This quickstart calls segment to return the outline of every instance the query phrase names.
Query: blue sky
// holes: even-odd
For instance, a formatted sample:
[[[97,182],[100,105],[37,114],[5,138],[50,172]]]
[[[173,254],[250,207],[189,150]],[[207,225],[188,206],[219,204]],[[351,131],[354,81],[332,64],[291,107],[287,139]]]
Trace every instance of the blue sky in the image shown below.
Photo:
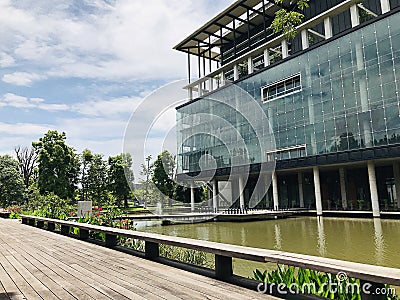
[[[11,153],[16,145],[28,146],[50,129],[67,132],[67,143],[80,152],[86,148],[107,156],[122,152],[123,136],[126,125],[133,110],[150,92],[168,82],[186,77],[186,55],[171,49],[177,43],[234,1],[230,0],[151,0],[147,1],[133,0],[0,0],[0,154]]]

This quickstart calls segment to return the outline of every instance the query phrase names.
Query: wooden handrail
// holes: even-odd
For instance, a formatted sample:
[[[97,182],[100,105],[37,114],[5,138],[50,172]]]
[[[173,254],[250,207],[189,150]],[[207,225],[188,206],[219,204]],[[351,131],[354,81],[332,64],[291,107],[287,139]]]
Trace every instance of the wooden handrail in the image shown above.
[[[305,268],[328,273],[336,274],[340,272],[345,272],[347,276],[378,284],[388,284],[400,286],[400,269],[378,266],[327,258],[294,253],[241,246],[187,238],[175,237],[152,233],[129,230],[61,220],[33,216],[21,215],[23,224],[35,225],[35,220],[38,227],[43,228],[46,221],[50,230],[54,230],[54,224],[61,224],[61,232],[65,234],[69,233],[69,227],[79,228],[81,237],[88,238],[89,231],[101,232],[106,234],[106,244],[111,247],[116,245],[116,236],[123,236],[145,241],[145,254],[147,258],[156,258],[159,254],[158,248],[159,244],[175,246],[188,249],[204,251],[215,255],[216,273],[217,278],[224,279],[232,275],[232,258],[237,258],[251,261],[264,262],[271,262]]]

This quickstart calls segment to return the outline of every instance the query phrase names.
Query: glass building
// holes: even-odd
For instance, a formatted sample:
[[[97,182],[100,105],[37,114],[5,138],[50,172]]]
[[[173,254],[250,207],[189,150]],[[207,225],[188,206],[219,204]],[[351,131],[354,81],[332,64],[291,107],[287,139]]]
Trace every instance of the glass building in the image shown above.
[[[305,10],[303,23],[298,26],[296,38],[289,40],[279,33],[273,33],[270,26],[276,12],[281,8],[272,2],[256,0],[241,0],[234,3],[174,48],[188,54],[189,82],[187,86],[189,101],[177,108],[178,146],[178,177],[182,180],[212,179],[213,205],[215,209],[231,207],[251,207],[281,209],[292,208],[314,209],[319,216],[326,211],[341,211],[346,210],[371,211],[371,215],[379,217],[381,212],[400,210],[400,28],[400,0],[366,0],[362,1],[324,0],[310,0],[310,7]],[[288,1],[284,1],[282,6],[292,10]],[[197,79],[191,79],[197,68]],[[225,207],[222,201],[230,198]]]

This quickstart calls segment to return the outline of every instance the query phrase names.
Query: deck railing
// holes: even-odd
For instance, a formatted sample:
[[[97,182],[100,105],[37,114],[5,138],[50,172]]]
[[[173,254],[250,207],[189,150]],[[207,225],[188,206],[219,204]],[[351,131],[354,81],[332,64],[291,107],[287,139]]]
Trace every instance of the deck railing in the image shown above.
[[[79,237],[84,240],[89,238],[89,232],[100,232],[105,234],[105,243],[107,247],[115,247],[117,244],[117,236],[122,236],[144,241],[145,245],[145,249],[144,254],[147,259],[155,259],[159,258],[159,245],[162,244],[211,253],[215,256],[215,278],[228,282],[233,275],[232,258],[236,258],[250,261],[261,262],[270,262],[304,268],[333,274],[344,273],[348,276],[360,279],[362,283],[369,283],[373,287],[383,289],[385,284],[400,286],[400,269],[371,265],[314,256],[286,252],[282,251],[262,249],[187,238],[176,237],[151,233],[95,225],[33,216],[21,215],[22,223],[40,228],[46,228],[50,231],[54,231],[57,223],[61,228],[61,234],[68,235],[71,227],[79,228]],[[363,295],[362,299],[385,299],[377,295],[372,294],[370,295]]]

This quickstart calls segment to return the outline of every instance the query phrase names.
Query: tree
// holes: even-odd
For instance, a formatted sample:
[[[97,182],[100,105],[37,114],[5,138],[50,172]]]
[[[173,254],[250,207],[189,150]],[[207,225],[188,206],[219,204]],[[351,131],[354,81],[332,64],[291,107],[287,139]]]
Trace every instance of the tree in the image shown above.
[[[302,11],[309,7],[309,0],[292,0],[290,3],[292,10],[288,11],[286,8],[282,8],[276,12],[274,20],[272,22],[271,27],[274,33],[281,33],[289,40],[293,39],[296,35],[297,31],[296,27],[302,23],[304,18]],[[283,5],[283,0],[275,0],[276,5]]]
[[[152,178],[152,181],[163,195],[171,199],[172,199],[175,187],[175,183],[172,179],[174,178],[175,164],[175,160],[173,156],[169,153],[170,152],[166,150],[159,154],[154,164],[154,170]]]
[[[22,147],[18,146],[14,148],[19,164],[19,170],[22,175],[24,179],[24,183],[26,188],[28,188],[31,183],[31,179],[34,173],[36,165],[37,158],[37,154],[34,149],[35,148]]]
[[[87,177],[86,182],[87,196],[97,205],[104,205],[108,198],[108,169],[107,162],[103,159],[103,155],[99,154],[93,154],[90,163],[89,167],[87,170]]]
[[[123,206],[128,207],[128,199],[131,190],[129,186],[133,185],[134,177],[133,173],[131,169],[132,165],[132,159],[129,153],[125,154],[123,153],[114,157],[109,157],[108,161],[109,167],[108,177],[109,179],[109,189],[112,193],[117,199],[117,205],[121,207],[121,200],[125,201]]]
[[[0,204],[4,207],[15,204],[22,204],[25,199],[26,195],[26,189],[24,184],[24,180],[22,176],[19,171],[19,162],[8,155],[3,155],[5,156],[0,156]]]
[[[142,185],[144,190],[143,196],[144,204],[145,208],[147,206],[147,202],[149,202],[151,193],[152,185],[151,179],[153,175],[153,164],[151,164],[151,162],[152,156],[150,155],[146,157],[146,164],[142,164],[141,166],[142,170],[140,171],[140,175],[144,176],[145,180],[141,180]]]
[[[32,144],[38,155],[38,187],[41,194],[48,194],[52,192],[56,195],[64,199],[73,197],[78,180],[79,172],[79,160],[74,149],[66,144],[66,135],[63,131],[61,134],[54,130],[50,130],[37,142],[33,142]]]
[[[91,151],[87,149],[85,149],[80,156],[81,174],[81,187],[82,185],[81,194],[81,200],[83,201],[87,200],[87,188],[89,180],[88,173],[93,157],[93,155]]]

